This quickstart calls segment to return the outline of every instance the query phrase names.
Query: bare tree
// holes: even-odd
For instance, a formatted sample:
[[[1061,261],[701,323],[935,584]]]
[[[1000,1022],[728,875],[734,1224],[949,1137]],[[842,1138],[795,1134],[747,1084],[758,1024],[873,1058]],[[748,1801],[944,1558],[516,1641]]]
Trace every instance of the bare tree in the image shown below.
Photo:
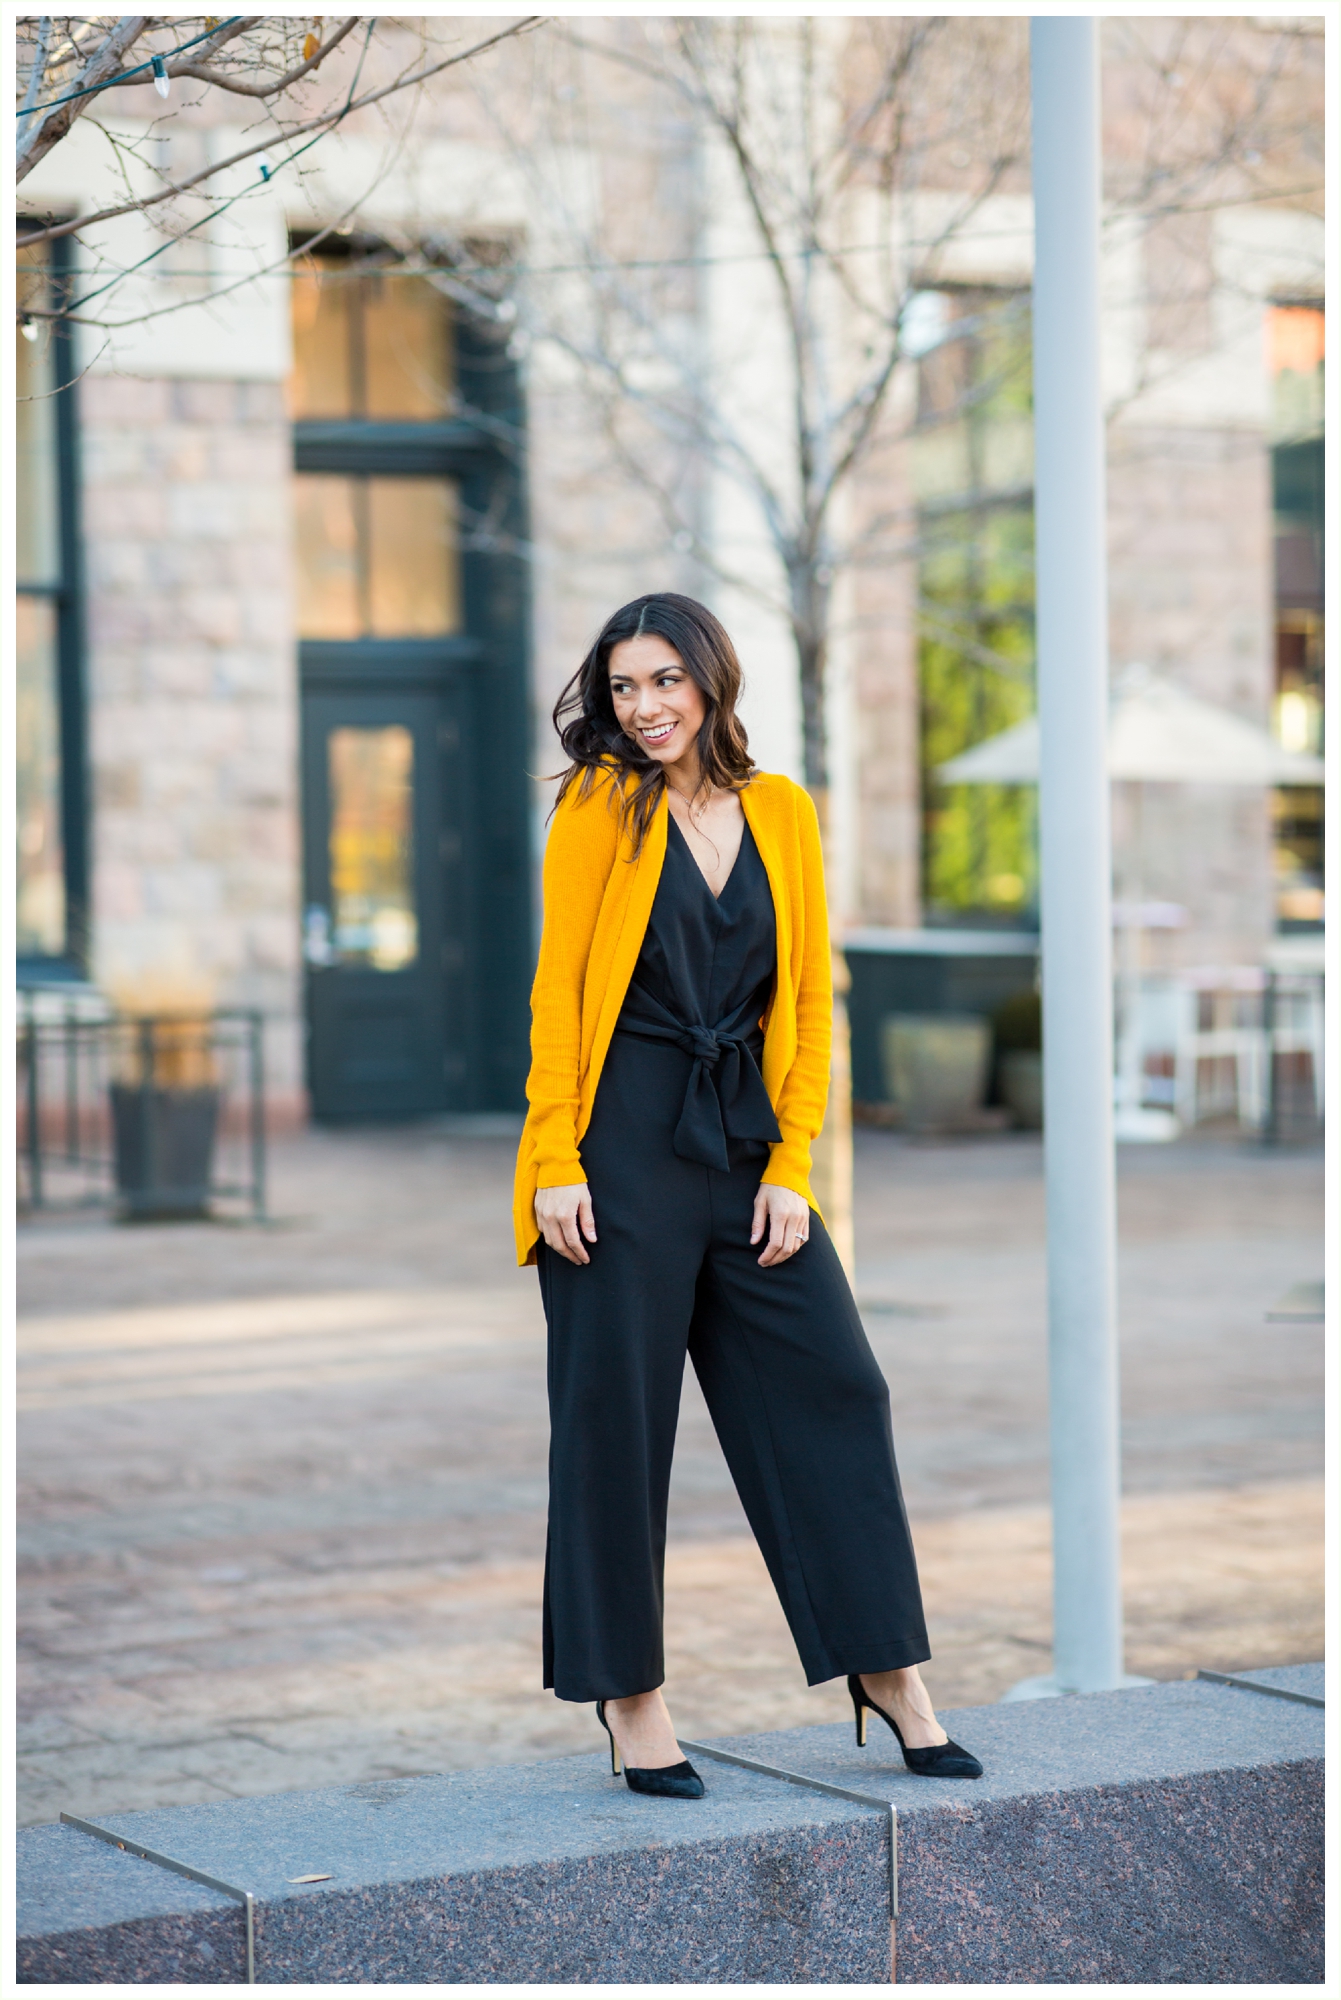
[[[28,17],[18,23],[16,178],[21,184],[81,121],[97,126],[108,144],[108,174],[91,207],[76,218],[44,216],[29,206],[19,214],[21,239],[29,250],[63,237],[79,238],[128,217],[148,217],[162,237],[151,258],[204,228],[237,198],[236,173],[247,161],[256,164],[252,185],[260,187],[288,169],[324,137],[360,114],[402,100],[407,123],[424,87],[434,78],[537,25],[542,17],[522,17],[465,46],[454,22],[377,17],[346,17],[328,25],[319,17]],[[210,92],[239,99],[249,119],[245,142],[222,158],[175,172],[163,140],[191,127]],[[60,318],[98,326],[132,323],[105,317],[116,279],[95,294],[105,302],[91,314],[67,300],[43,301],[34,282],[19,303],[24,318]],[[130,135],[117,129],[118,119],[148,114],[149,124]],[[203,304],[211,294],[202,292],[167,309]]]
[[[690,547],[705,569],[770,602],[787,617],[795,647],[802,702],[804,780],[822,802],[830,781],[824,698],[837,579],[845,567],[914,557],[921,547],[915,506],[858,509],[844,503],[872,457],[935,425],[955,424],[1002,387],[992,368],[931,402],[909,393],[907,364],[926,354],[925,294],[954,279],[955,254],[994,194],[1029,192],[1027,24],[1009,19],[822,17],[787,22],[714,17],[609,24],[606,34],[557,29],[576,57],[564,84],[547,95],[549,125],[518,123],[515,105],[486,92],[487,106],[530,182],[558,267],[523,267],[517,296],[523,329],[562,350],[576,366],[613,461],[649,495],[675,547]],[[1212,274],[1190,267],[1181,242],[1198,243],[1211,210],[1230,203],[1291,200],[1306,208],[1321,196],[1316,38],[1290,30],[1244,33],[1235,22],[1115,23],[1106,81],[1113,225],[1172,235],[1170,311]],[[558,156],[592,143],[610,66],[645,80],[648,119],[679,117],[683,152],[711,155],[716,179],[682,199],[682,242],[668,245],[662,219],[641,214],[639,244],[622,242],[617,215],[567,195]],[[708,208],[734,202],[770,276],[772,337],[785,351],[785,389],[766,435],[743,418],[740,374],[685,324],[694,318]],[[710,468],[750,498],[777,560],[777,589],[756,569],[743,574],[702,521],[693,467]],[[1015,316],[1021,337],[998,345],[1004,368],[1027,368],[1027,293],[1017,290],[954,316],[932,337],[947,344],[979,341]],[[1020,665],[978,649],[984,666],[1018,677]]]
[[[751,497],[775,553],[800,676],[805,782],[822,802],[829,783],[824,690],[835,579],[859,547],[837,521],[837,502],[888,425],[913,300],[989,195],[1019,177],[1027,156],[1027,109],[1018,25],[975,22],[970,37],[927,17],[774,23],[702,17],[670,24],[646,23],[599,41],[568,37],[594,61],[618,64],[669,92],[687,126],[686,143],[713,148],[766,268],[786,359],[785,405],[765,438],[743,422],[716,355],[682,334],[685,272],[694,252],[649,269],[646,260],[622,259],[600,227],[561,205],[560,180],[548,172],[543,141],[509,128],[506,105],[490,104],[572,257],[555,284],[541,270],[524,274],[518,301],[524,330],[557,344],[578,364],[613,457],[654,497],[671,538],[728,581],[767,596],[767,581],[733,568],[695,513],[693,479],[668,474],[667,451],[725,475]],[[973,129],[978,148],[967,169],[951,162],[951,135]],[[931,227],[914,246],[906,242],[913,207]]]

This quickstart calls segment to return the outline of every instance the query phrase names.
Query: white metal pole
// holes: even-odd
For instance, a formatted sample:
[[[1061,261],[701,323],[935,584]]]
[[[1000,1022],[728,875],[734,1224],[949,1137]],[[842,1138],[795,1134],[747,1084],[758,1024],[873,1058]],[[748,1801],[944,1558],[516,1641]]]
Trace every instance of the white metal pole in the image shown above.
[[[1054,1683],[1062,1690],[1110,1689],[1122,1683],[1113,1064],[1110,799],[1106,760],[1108,712],[1105,447],[1100,375],[1100,138],[1097,21],[1056,15],[1031,21],[1035,265],[1033,300],[1041,902],[1051,1450],[1054,1539]]]

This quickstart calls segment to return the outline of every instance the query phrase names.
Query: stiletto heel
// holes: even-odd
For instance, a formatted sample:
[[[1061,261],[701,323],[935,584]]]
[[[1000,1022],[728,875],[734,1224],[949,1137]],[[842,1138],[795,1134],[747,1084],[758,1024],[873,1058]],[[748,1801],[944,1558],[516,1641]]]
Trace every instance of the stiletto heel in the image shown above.
[[[705,1785],[692,1765],[687,1759],[673,1766],[645,1769],[624,1766],[612,1729],[605,1713],[605,1700],[596,1701],[597,1718],[610,1739],[612,1775],[617,1777],[622,1774],[629,1789],[641,1795],[673,1798],[698,1799],[705,1795]]]
[[[612,1731],[606,1718],[604,1701],[598,1701],[596,1705],[598,1719],[606,1730],[610,1740],[612,1775],[618,1778],[622,1773],[622,1759]]]
[[[898,1740],[906,1767],[915,1774],[941,1778],[980,1778],[984,1768],[975,1757],[951,1739],[939,1745],[908,1748],[894,1718],[875,1701],[864,1688],[860,1675],[848,1675],[848,1690],[854,1706],[858,1747],[866,1747],[866,1713],[868,1709],[883,1718]]]

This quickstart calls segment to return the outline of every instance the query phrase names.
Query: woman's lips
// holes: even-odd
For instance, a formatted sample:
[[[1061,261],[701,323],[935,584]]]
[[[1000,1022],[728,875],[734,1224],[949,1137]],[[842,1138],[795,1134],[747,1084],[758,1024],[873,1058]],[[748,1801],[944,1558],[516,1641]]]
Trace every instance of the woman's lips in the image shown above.
[[[648,744],[659,744],[665,741],[678,725],[675,721],[665,725],[661,725],[653,729],[644,729],[639,732]]]

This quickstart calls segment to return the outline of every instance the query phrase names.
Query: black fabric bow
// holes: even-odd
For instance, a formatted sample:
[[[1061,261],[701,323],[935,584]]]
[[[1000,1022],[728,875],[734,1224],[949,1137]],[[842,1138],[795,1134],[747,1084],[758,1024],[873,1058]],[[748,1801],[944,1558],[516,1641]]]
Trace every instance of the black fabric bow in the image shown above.
[[[620,1016],[618,1032],[674,1045],[695,1058],[672,1143],[677,1156],[723,1172],[730,1171],[727,1138],[773,1144],[782,1138],[749,1038],[757,1031],[758,1021],[734,1015],[711,1029],[698,1025],[685,1025],[649,993],[641,990]]]

